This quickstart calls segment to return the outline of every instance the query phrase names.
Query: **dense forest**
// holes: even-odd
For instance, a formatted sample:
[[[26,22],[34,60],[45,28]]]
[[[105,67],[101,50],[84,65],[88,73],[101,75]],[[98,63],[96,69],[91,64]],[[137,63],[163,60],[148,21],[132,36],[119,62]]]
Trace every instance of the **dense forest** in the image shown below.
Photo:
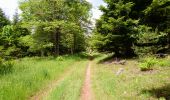
[[[96,50],[102,52],[112,52],[119,56],[121,55],[128,56],[163,53],[167,52],[170,47],[170,32],[169,28],[170,24],[170,0],[105,0],[106,6],[101,6],[100,9],[104,14],[96,21],[96,26],[91,34],[90,32],[92,23],[90,19],[92,15],[90,11],[91,11],[92,5],[85,0],[43,0],[26,0],[24,1],[20,1],[19,6],[22,12],[20,16],[16,10],[16,12],[11,22],[5,15],[1,8],[0,11],[0,48],[0,52],[1,57],[9,58],[12,57],[39,56],[61,55],[66,54],[72,54],[84,51],[88,49]]]
[[[23,14],[19,15],[18,16],[18,12],[16,12],[13,18],[13,19],[12,23],[9,19],[8,20],[2,10],[0,10],[1,26],[0,33],[0,43],[1,47],[0,51],[2,57],[13,57],[36,56],[44,56],[68,54],[71,53],[71,54],[76,53],[83,51],[85,51],[85,47],[87,43],[86,38],[88,37],[84,34],[88,32],[88,27],[90,23],[90,18],[91,14],[89,13],[91,8],[91,4],[84,0],[82,1],[76,0],[72,0],[70,3],[70,0],[31,0],[25,1],[21,1],[19,6]]]
[[[15,11],[12,19],[8,18],[5,11],[0,8],[0,91],[0,100],[170,100],[170,0],[89,0],[18,0],[18,5],[19,9]],[[103,13],[94,23],[93,14],[99,14],[94,11],[94,2],[97,4],[104,1],[104,5],[99,6],[98,9]],[[21,9],[21,13],[17,12]]]
[[[94,31],[94,35],[92,39],[93,48],[94,48],[100,51],[104,51],[113,52],[117,55],[131,56],[135,54],[136,55],[143,55],[150,54],[163,53],[167,52],[170,47],[170,32],[169,28],[170,24],[170,1],[168,0],[105,0],[106,4],[107,2],[107,7],[101,6],[100,9],[103,13],[103,14],[100,19],[97,20],[96,27]]]

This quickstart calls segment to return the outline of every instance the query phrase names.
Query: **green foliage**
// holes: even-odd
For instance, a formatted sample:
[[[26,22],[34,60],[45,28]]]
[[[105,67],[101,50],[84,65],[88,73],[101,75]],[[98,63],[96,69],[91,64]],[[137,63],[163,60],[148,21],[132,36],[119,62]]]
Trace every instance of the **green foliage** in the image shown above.
[[[3,26],[10,24],[10,22],[5,15],[1,8],[0,9],[0,33],[2,30]]]
[[[129,55],[133,54],[132,48],[132,44],[134,40],[135,39],[131,38],[131,35],[135,33],[136,30],[133,28],[138,24],[138,20],[134,20],[130,18],[129,19],[129,14],[133,5],[133,3],[132,2],[114,1],[115,2],[108,1],[108,2],[106,1],[108,5],[107,7],[101,7],[101,9],[103,12],[103,13],[102,17],[98,20],[97,20],[95,36],[93,37],[98,40],[94,40],[94,47],[98,49],[99,51],[103,51],[114,52],[116,56],[117,55],[125,55],[129,56]]]
[[[170,5],[170,1],[168,0],[153,0],[151,4],[147,7],[148,8],[144,10],[145,17],[144,18],[142,21],[148,25],[154,28],[154,29],[158,28],[160,31],[164,31],[168,28],[169,24],[168,22],[170,21],[169,17]]]
[[[170,61],[169,57],[163,58],[157,58],[153,56],[148,56],[148,58],[145,54],[145,57],[141,58],[140,58],[139,62],[139,66],[141,70],[141,71],[145,71],[149,70],[154,69],[154,65],[156,67],[170,67]]]
[[[143,25],[140,25],[138,28],[138,34],[133,35],[135,39],[136,39],[135,44],[133,48],[135,53],[136,54],[140,56],[148,55],[152,55],[157,53],[162,50],[167,49],[167,38],[166,40],[167,34],[163,32],[153,31],[152,32],[151,28]]]
[[[5,27],[4,25],[3,30],[1,35],[4,41],[4,45],[8,45],[9,46],[13,44],[14,44],[15,40],[15,39],[17,36],[16,35],[18,34],[15,34],[13,26],[9,25],[6,26]]]
[[[145,57],[147,58],[143,58],[139,64],[140,70],[143,71],[151,70],[156,63],[157,65],[157,59],[153,57]]]
[[[163,59],[152,57],[143,57],[145,58],[141,58],[139,62],[139,66],[141,70],[141,71],[145,71],[150,70],[155,66],[164,67],[170,67],[170,59],[168,58],[161,58]]]
[[[92,43],[90,43],[94,49],[96,49],[99,51],[110,52],[114,52],[116,56],[117,55],[125,55],[129,56],[134,54],[139,55],[156,54],[154,53],[162,52],[164,53],[168,48],[169,32],[167,31],[169,24],[168,25],[169,19],[168,14],[170,10],[169,8],[169,4],[170,2],[167,0],[135,0],[106,0],[104,1],[107,3],[107,7],[101,6],[100,9],[103,13],[103,14],[98,21],[97,19],[96,28],[93,33],[94,33],[92,37]]]
[[[28,0],[30,1],[22,1],[20,4],[20,9],[23,11],[22,16],[24,24],[22,24],[32,31],[31,37],[33,41],[30,46],[34,52],[41,52],[41,55],[45,55],[48,53],[56,55],[69,53],[73,54],[75,52],[79,52],[84,50],[86,45],[84,32],[88,31],[87,30],[87,24],[89,24],[89,20],[90,14],[89,14],[91,7],[91,5],[85,0],[80,1],[76,0],[72,0],[71,2],[68,0],[38,0],[36,1],[32,0]]]
[[[24,45],[20,45],[19,42],[19,38],[23,37],[24,36],[29,34],[28,30],[18,25],[8,25],[4,26],[1,34],[0,35],[1,38],[0,39],[2,42],[0,43],[1,47],[1,50],[0,50],[4,56],[17,56],[15,57],[22,56],[24,51],[25,53],[26,51],[24,47],[25,47]]]

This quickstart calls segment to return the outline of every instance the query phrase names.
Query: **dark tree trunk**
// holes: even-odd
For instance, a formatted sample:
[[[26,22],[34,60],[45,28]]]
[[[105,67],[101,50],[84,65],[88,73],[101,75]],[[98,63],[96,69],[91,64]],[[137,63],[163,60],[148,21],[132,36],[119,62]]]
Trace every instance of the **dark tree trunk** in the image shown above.
[[[168,50],[170,53],[170,31],[168,34]]]
[[[76,48],[76,43],[77,45],[76,40],[76,35],[74,33],[73,37],[74,41],[73,48],[73,54],[75,52]]]
[[[70,50],[72,55],[74,54],[73,50],[72,46]]]
[[[45,53],[44,50],[41,50],[41,56],[44,57],[45,56],[44,53]]]
[[[55,56],[59,56],[60,53],[59,48],[59,43],[60,35],[59,28],[57,28],[56,32],[54,34],[54,52]]]

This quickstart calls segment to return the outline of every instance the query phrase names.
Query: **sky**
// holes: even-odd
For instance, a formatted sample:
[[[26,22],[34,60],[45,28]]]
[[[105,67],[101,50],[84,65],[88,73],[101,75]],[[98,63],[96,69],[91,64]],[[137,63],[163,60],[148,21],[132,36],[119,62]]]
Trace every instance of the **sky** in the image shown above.
[[[94,19],[98,19],[102,14],[103,13],[99,10],[99,6],[102,5],[107,5],[102,1],[104,0],[86,0],[89,2],[93,5],[92,11],[93,15],[92,19],[93,18]]]
[[[13,16],[15,12],[18,7],[18,0],[0,0],[0,8],[2,8],[5,13],[5,14],[8,18],[12,19]]]
[[[0,8],[2,8],[8,18],[12,19],[13,16],[16,10],[17,8],[18,10],[18,0],[0,0]],[[97,19],[101,16],[102,12],[99,10],[98,9],[99,6],[101,5],[105,5],[103,1],[104,0],[86,0],[89,2],[93,5],[92,11],[93,15],[93,20]],[[18,12],[21,13],[21,11]]]

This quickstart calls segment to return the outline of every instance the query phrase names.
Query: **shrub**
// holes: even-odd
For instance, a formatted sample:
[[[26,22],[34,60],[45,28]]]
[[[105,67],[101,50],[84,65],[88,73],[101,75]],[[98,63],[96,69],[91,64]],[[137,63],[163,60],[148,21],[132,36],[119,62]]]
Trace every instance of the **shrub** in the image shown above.
[[[153,66],[157,63],[157,59],[153,57],[146,57],[148,58],[144,58],[139,64],[140,70],[143,71],[151,70]]]

